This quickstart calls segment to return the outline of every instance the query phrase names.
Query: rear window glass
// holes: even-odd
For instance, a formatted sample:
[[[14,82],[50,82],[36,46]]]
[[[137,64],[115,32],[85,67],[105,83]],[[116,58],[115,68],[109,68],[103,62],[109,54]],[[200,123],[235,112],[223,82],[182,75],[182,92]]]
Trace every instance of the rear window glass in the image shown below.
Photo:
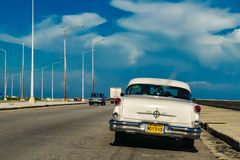
[[[104,94],[100,93],[95,93],[93,94],[92,92],[91,97],[104,97]]]
[[[181,88],[177,87],[165,86],[156,85],[144,84],[135,84],[130,86],[129,86],[126,91],[126,95],[149,95],[156,96],[171,97],[183,99],[190,100],[191,98],[191,94],[188,90]]]

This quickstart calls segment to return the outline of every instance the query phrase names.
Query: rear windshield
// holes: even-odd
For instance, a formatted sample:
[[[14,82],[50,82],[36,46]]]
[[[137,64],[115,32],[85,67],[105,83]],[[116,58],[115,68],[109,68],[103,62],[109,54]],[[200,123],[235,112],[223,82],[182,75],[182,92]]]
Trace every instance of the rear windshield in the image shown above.
[[[104,94],[100,93],[93,93],[92,92],[91,97],[104,97]]]
[[[191,93],[187,90],[182,88],[167,86],[154,85],[146,84],[132,84],[134,85],[130,85],[126,90],[126,95],[150,95],[154,96],[171,97],[183,99],[190,100],[191,98]]]

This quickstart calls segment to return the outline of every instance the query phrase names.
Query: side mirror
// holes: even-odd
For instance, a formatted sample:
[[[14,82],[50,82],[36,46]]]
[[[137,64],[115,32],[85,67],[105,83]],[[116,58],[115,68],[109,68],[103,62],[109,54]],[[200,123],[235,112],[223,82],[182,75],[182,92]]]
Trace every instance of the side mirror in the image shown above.
[[[123,91],[120,95],[122,98],[124,95]]]

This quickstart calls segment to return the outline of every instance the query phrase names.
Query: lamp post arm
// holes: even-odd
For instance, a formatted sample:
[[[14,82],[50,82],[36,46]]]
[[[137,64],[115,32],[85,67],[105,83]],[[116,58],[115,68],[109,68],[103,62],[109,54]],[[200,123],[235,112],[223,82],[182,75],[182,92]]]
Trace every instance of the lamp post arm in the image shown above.
[[[71,27],[64,30],[65,34],[66,33],[79,28],[84,27],[84,25],[82,24],[80,25]]]

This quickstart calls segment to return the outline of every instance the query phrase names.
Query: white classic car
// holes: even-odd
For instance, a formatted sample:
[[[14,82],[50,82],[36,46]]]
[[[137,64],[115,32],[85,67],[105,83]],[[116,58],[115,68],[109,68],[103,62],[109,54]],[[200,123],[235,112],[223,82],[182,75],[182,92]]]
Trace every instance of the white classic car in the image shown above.
[[[130,81],[127,87],[126,93],[120,98],[115,99],[115,106],[112,118],[109,122],[111,131],[115,131],[115,143],[122,143],[126,133],[131,134],[141,134],[159,136],[172,137],[178,139],[182,139],[183,145],[188,148],[194,147],[194,139],[200,138],[201,131],[200,122],[200,115],[201,107],[191,101],[191,91],[188,84],[180,81],[166,79],[144,78],[137,78]]]

